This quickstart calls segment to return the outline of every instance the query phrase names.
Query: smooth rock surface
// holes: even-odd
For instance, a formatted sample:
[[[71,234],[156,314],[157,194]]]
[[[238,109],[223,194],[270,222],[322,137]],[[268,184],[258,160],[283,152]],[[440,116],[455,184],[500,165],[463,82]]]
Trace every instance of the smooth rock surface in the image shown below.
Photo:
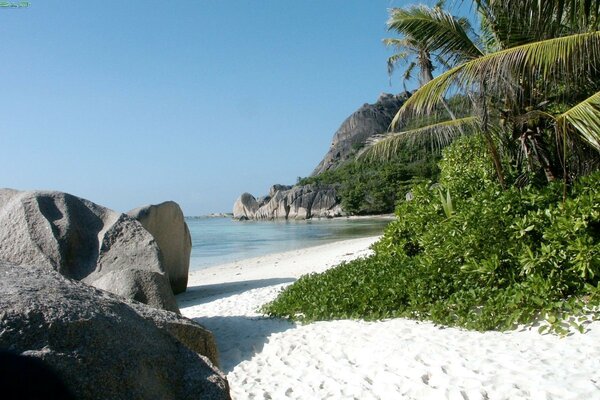
[[[98,205],[92,202],[66,193],[51,191],[19,191],[0,188],[0,260],[16,264],[29,264],[57,271],[66,277],[82,281],[91,285],[108,274],[122,274],[118,271],[133,269],[156,273],[154,277],[158,287],[165,286],[159,280],[164,280],[169,285],[163,266],[161,253],[152,235],[135,219]],[[143,282],[130,281],[122,284],[131,287],[150,287]],[[107,283],[108,277],[98,284],[105,290],[113,290]],[[163,301],[167,304],[174,304],[173,294],[169,293]],[[147,293],[148,298],[157,298],[165,292]],[[135,279],[145,274],[127,274],[128,279]],[[119,295],[123,293],[122,288],[115,288]]]
[[[128,303],[113,295],[67,278],[46,267],[9,265],[0,261],[0,348],[41,359],[47,363],[57,372],[78,399],[230,399],[227,381],[207,357],[198,354],[175,338],[164,325],[183,318],[169,312],[153,309],[138,303]],[[193,323],[187,319],[184,325]]]
[[[192,245],[191,236],[182,211],[178,204],[172,201],[168,201],[157,205],[149,205],[131,210],[127,214],[141,223],[144,228],[153,236],[157,243],[162,255],[163,267],[169,279],[170,284],[174,294],[183,293],[186,289],[189,269],[190,257]]]
[[[179,313],[179,309],[173,293],[168,281],[164,275],[157,272],[128,268],[110,271],[93,282],[93,286],[100,289],[108,291],[128,299],[132,299],[151,306],[157,308]]]
[[[253,219],[254,215],[258,209],[259,205],[255,197],[249,193],[244,193],[235,201],[233,208],[233,218],[236,219],[242,220]]]

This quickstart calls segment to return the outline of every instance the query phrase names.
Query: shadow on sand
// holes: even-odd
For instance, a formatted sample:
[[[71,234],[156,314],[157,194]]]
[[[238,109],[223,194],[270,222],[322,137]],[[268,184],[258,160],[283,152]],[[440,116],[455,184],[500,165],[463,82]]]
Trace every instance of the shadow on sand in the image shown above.
[[[196,322],[202,325],[213,332],[216,340],[220,355],[221,369],[226,374],[230,372],[239,364],[244,361],[250,360],[255,354],[261,352],[268,339],[272,334],[285,331],[296,327],[295,324],[287,320],[277,318],[234,316],[218,316],[214,317],[200,317],[192,319]]]
[[[220,355],[221,370],[226,373],[231,372],[241,362],[248,360],[261,351],[271,335],[294,328],[296,325],[288,320],[258,316],[231,315],[225,316],[196,317],[192,319],[213,332]],[[204,304],[244,293],[250,290],[294,282],[296,278],[274,278],[268,279],[242,281],[189,287],[185,293],[177,295],[177,300],[181,308]]]
[[[286,283],[294,282],[296,278],[271,278],[273,279],[250,280],[246,281],[230,282],[217,284],[188,287],[185,293],[177,295],[177,301],[181,307],[187,307],[221,299],[255,289]]]

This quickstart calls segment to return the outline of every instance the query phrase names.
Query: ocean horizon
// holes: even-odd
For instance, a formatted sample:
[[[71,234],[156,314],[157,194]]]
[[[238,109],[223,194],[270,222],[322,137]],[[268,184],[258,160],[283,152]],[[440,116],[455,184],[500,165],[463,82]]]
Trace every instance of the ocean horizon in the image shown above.
[[[262,221],[236,221],[229,217],[199,216],[201,217],[185,217],[192,239],[192,250],[190,260],[190,271],[200,270],[214,266],[269,254],[300,249],[347,239],[381,235],[385,227],[392,219],[382,218],[347,218],[300,220]]]

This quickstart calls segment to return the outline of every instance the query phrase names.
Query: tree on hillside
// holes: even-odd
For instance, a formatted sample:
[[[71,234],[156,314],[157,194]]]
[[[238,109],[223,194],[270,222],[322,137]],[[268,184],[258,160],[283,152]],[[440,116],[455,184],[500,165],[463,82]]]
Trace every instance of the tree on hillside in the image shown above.
[[[412,18],[403,22],[402,29],[410,29],[414,39],[426,43],[455,66],[421,86],[402,107],[394,119],[391,127],[408,118],[420,118],[438,110],[445,98],[451,94],[460,93],[469,98],[473,111],[472,117],[422,129],[415,134],[427,133],[447,137],[459,134],[458,125],[467,124],[485,137],[500,182],[504,187],[505,175],[502,159],[506,159],[526,176],[535,176],[539,171],[549,182],[560,176],[561,165],[564,177],[583,172],[596,162],[600,148],[600,100],[598,70],[600,63],[599,0],[475,0],[474,5],[481,19],[481,31],[477,39],[473,40],[467,34],[457,34],[460,30],[448,28],[459,26],[458,19],[444,13],[446,24],[440,23],[441,18]],[[372,154],[384,156],[393,143],[404,140],[415,132],[397,132],[371,148]],[[567,164],[567,153],[572,154]]]

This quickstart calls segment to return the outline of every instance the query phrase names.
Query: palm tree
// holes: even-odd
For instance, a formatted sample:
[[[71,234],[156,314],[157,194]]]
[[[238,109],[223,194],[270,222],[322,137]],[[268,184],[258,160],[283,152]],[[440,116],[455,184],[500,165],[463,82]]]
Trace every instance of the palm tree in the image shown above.
[[[600,152],[600,134],[598,120],[600,116],[600,96],[593,95],[600,87],[598,80],[600,61],[600,34],[597,30],[599,20],[600,0],[474,0],[475,5],[481,16],[482,26],[479,41],[472,41],[468,35],[457,35],[457,30],[448,29],[449,24],[442,25],[435,18],[420,18],[409,22],[416,39],[434,47],[440,56],[444,56],[455,64],[452,68],[421,86],[402,107],[394,119],[392,127],[397,126],[399,120],[411,117],[421,117],[435,111],[449,93],[462,92],[471,99],[478,123],[478,130],[486,139],[500,182],[504,183],[504,175],[500,161],[500,150],[507,154],[518,144],[530,169],[541,168],[549,181],[556,178],[557,164],[562,163],[565,176],[567,140],[576,145],[574,134]],[[387,140],[392,141],[404,140],[408,134],[396,133]],[[375,155],[387,146],[385,139],[373,148]],[[551,133],[561,134],[562,144],[552,145],[555,141]],[[567,109],[580,102],[573,110]]]
[[[390,10],[390,17],[387,23],[388,29],[397,32],[403,38],[387,38],[382,41],[386,46],[395,48],[397,52],[387,59],[388,73],[391,77],[398,63],[409,63],[403,75],[403,83],[406,91],[406,81],[410,80],[415,69],[419,69],[419,85],[424,85],[433,79],[434,61],[445,69],[450,69],[453,61],[440,55],[448,53],[449,48],[456,49],[459,53],[464,47],[473,54],[478,55],[482,54],[468,37],[468,33],[471,29],[470,24],[466,18],[457,19],[443,10],[444,2],[440,1],[432,8],[422,5],[405,8],[395,8]],[[423,21],[427,21],[429,25],[435,25],[440,30],[445,30],[452,38],[451,42],[443,42],[434,37],[422,35],[424,26]],[[444,99],[440,99],[442,104],[452,119],[456,119],[454,114]]]

